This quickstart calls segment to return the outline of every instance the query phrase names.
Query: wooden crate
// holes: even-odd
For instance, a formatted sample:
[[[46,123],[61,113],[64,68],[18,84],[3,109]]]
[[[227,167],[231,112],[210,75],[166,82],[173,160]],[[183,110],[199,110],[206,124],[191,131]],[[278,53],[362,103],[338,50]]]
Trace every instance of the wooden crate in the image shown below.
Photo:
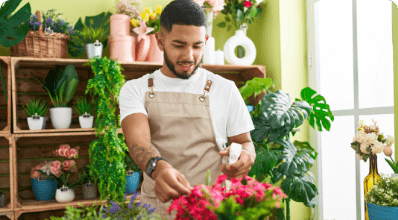
[[[0,134],[0,189],[4,191],[3,192],[5,196],[5,203],[3,207],[0,207],[0,215],[7,215],[11,212],[13,211],[13,203],[14,199],[11,195],[13,190],[12,185],[13,181],[12,176],[13,173],[11,157],[12,153],[12,149],[10,143],[10,134]]]
[[[17,220],[17,218],[15,218],[14,212],[8,212],[6,213],[0,213],[0,220]]]
[[[4,57],[0,56],[0,69],[4,79],[3,83],[0,79],[0,133],[3,134],[10,134],[11,132],[11,58],[9,57]],[[4,82],[4,86],[7,88],[3,88],[3,84]]]

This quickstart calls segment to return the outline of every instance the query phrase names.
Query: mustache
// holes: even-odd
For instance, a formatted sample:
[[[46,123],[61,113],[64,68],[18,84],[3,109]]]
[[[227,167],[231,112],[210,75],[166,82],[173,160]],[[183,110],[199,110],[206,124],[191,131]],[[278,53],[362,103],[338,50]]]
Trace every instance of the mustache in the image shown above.
[[[179,62],[181,63],[177,63],[180,64],[196,64],[193,62]]]

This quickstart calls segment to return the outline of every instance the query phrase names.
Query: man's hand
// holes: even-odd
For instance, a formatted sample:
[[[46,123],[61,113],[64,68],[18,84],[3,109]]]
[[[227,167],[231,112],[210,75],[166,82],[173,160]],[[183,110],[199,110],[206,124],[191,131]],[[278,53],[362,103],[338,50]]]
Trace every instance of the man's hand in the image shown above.
[[[242,147],[242,151],[238,161],[232,164],[222,164],[220,170],[225,174],[228,176],[228,180],[230,180],[235,177],[236,178],[241,178],[248,173],[251,169],[251,167],[254,163],[254,158],[252,158],[252,156],[248,151],[243,148]],[[229,153],[231,145],[229,145],[227,149],[223,150],[218,153],[222,156],[229,156]]]
[[[190,184],[185,178],[183,174],[182,174],[171,166],[171,165],[164,161],[158,161],[157,166],[152,175],[155,180],[155,194],[162,203],[165,203],[174,198],[186,194],[190,194],[193,188]]]

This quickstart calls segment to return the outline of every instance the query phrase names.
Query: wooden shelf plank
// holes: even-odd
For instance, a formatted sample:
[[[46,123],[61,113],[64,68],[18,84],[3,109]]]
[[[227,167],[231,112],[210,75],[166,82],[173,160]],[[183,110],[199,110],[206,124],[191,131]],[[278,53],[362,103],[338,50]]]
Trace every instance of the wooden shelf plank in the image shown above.
[[[74,131],[68,132],[58,132],[48,133],[44,132],[28,133],[27,132],[12,134],[13,137],[18,137],[16,138],[23,137],[36,137],[55,136],[77,136],[94,135],[96,134],[94,128],[90,129],[84,129],[83,131],[79,132]],[[117,130],[119,134],[123,133],[121,128],[120,128]],[[60,129],[47,129],[50,130],[62,130]],[[67,129],[62,129],[65,130],[69,130]]]

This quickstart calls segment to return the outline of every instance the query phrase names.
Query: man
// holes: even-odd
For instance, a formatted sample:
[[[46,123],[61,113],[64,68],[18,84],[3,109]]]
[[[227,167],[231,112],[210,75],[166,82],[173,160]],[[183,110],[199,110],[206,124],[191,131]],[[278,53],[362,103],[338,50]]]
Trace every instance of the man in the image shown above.
[[[183,194],[189,194],[193,185],[205,184],[207,170],[211,170],[211,178],[214,182],[219,174],[227,174],[229,179],[236,177],[242,177],[250,171],[256,156],[250,134],[254,127],[248,110],[234,82],[199,67],[206,42],[208,38],[205,33],[206,27],[206,17],[200,6],[191,0],[176,0],[167,5],[161,15],[161,32],[155,34],[160,50],[164,51],[164,62],[162,68],[151,74],[147,74],[138,79],[130,80],[121,89],[119,101],[120,105],[121,123],[131,157],[143,171],[144,178],[142,186],[140,199],[142,203],[148,203],[157,208],[155,212],[164,217],[170,217],[166,210],[170,205],[173,198]],[[220,148],[227,143],[241,143],[243,148],[239,161],[232,164],[222,164],[222,156],[228,156],[228,150],[219,152]]]

